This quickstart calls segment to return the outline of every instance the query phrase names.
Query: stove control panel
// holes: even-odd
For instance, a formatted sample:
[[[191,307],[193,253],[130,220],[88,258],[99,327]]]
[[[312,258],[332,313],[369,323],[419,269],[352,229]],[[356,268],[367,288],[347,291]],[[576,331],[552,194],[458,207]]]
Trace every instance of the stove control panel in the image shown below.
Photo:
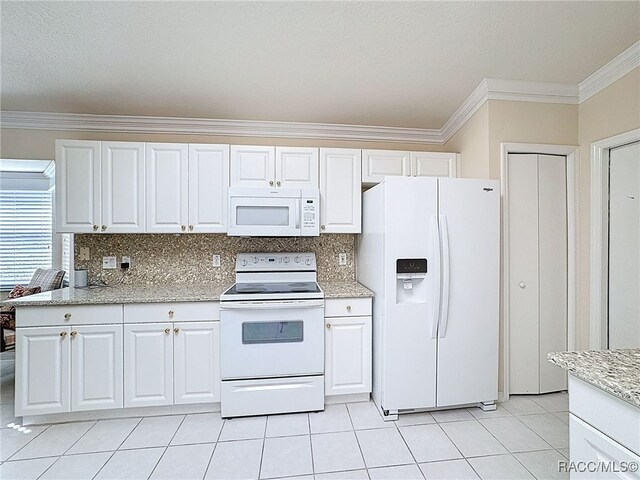
[[[291,271],[316,271],[316,259],[315,254],[311,252],[301,253],[293,253],[287,252],[285,253],[241,253],[237,255],[236,262],[236,272],[248,272]]]

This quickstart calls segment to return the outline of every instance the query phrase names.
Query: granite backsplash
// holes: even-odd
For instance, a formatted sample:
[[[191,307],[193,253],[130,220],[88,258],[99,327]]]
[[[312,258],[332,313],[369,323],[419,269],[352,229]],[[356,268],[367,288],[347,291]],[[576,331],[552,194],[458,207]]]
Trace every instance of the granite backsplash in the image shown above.
[[[90,281],[101,279],[108,283],[116,282],[121,276],[120,270],[102,269],[102,256],[116,256],[119,263],[122,256],[130,256],[132,266],[124,281],[133,284],[162,284],[232,283],[234,279],[235,258],[237,253],[252,252],[316,252],[318,268],[318,280],[323,281],[355,281],[355,248],[356,236],[347,234],[325,234],[318,237],[283,238],[247,237],[230,237],[224,234],[76,234],[74,243],[75,255],[75,268],[88,268]],[[80,247],[89,247],[91,260],[85,261],[78,260]],[[338,253],[347,253],[347,266],[338,266]],[[215,253],[221,255],[221,267],[212,267],[212,257]]]

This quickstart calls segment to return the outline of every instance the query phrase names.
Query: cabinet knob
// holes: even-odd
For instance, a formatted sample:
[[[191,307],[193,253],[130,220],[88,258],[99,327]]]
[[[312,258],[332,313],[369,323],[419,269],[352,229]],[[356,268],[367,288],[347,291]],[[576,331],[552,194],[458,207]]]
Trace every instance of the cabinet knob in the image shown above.
[[[99,227],[97,226],[99,225],[93,225],[93,231],[97,231]]]
[[[179,333],[179,328],[174,328],[174,333],[177,334]]]
[[[281,182],[279,181],[277,181],[276,184],[279,188],[281,186]]]
[[[350,305],[347,305],[346,308],[348,312],[351,312],[352,308]]]
[[[321,229],[324,230],[326,229],[326,226],[325,225],[321,225]]]
[[[64,331],[60,333],[61,338],[62,337],[66,337],[67,333],[67,332]]]
[[[331,329],[331,323],[327,323],[326,326],[327,329]]]
[[[70,337],[75,337],[77,335],[77,331],[71,331],[70,335],[72,336]]]
[[[193,225],[189,225],[189,231],[193,231],[194,228]]]
[[[71,317],[71,314],[70,313],[66,313],[65,315],[64,313],[64,317],[65,321],[69,321]]]
[[[174,311],[172,310],[171,309],[168,313],[169,316],[172,317],[174,316]]]
[[[181,229],[182,231],[186,231],[186,227],[185,225],[181,225]]]
[[[526,284],[524,282],[520,282],[519,285],[520,288],[522,289],[526,288]]]
[[[165,334],[169,334],[170,332],[170,328],[167,328],[164,330]]]
[[[106,231],[107,227],[106,225],[102,225],[101,229],[102,231]]]
[[[274,182],[273,181],[269,181],[269,185],[272,186],[273,186]]]

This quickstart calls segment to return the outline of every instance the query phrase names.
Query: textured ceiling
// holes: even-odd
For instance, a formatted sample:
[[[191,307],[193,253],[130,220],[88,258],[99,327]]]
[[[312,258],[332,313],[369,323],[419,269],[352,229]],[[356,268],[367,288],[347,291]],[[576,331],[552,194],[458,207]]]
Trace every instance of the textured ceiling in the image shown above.
[[[229,119],[295,121],[431,128],[439,128],[484,77],[539,81],[578,83],[640,38],[640,2],[214,2],[1,2],[1,108],[7,110],[197,117]]]

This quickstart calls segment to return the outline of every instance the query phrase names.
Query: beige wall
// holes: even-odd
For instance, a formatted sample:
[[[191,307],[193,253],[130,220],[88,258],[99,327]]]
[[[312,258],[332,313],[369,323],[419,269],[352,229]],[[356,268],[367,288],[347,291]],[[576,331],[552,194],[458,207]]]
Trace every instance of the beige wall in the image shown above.
[[[579,280],[579,314],[581,322],[581,348],[589,348],[590,295],[589,289],[590,225],[590,168],[591,156],[590,149],[591,143],[635,129],[640,128],[640,68],[637,68],[579,105],[578,122],[578,134],[580,149],[579,218],[579,263],[580,267]]]
[[[467,178],[489,178],[489,105],[486,101],[461,128],[448,140],[444,146],[445,151],[459,152],[461,154],[459,176]]]
[[[11,129],[1,129],[0,134],[0,158],[21,159],[55,159],[55,139],[64,139],[161,142],[194,143],[213,143],[247,145],[305,146],[320,147],[384,149],[395,150],[420,151],[432,151],[437,152],[446,151],[443,146],[418,144],[348,141],[335,140],[295,139],[256,137],[239,137],[200,135],[138,134],[102,132],[93,132]]]

